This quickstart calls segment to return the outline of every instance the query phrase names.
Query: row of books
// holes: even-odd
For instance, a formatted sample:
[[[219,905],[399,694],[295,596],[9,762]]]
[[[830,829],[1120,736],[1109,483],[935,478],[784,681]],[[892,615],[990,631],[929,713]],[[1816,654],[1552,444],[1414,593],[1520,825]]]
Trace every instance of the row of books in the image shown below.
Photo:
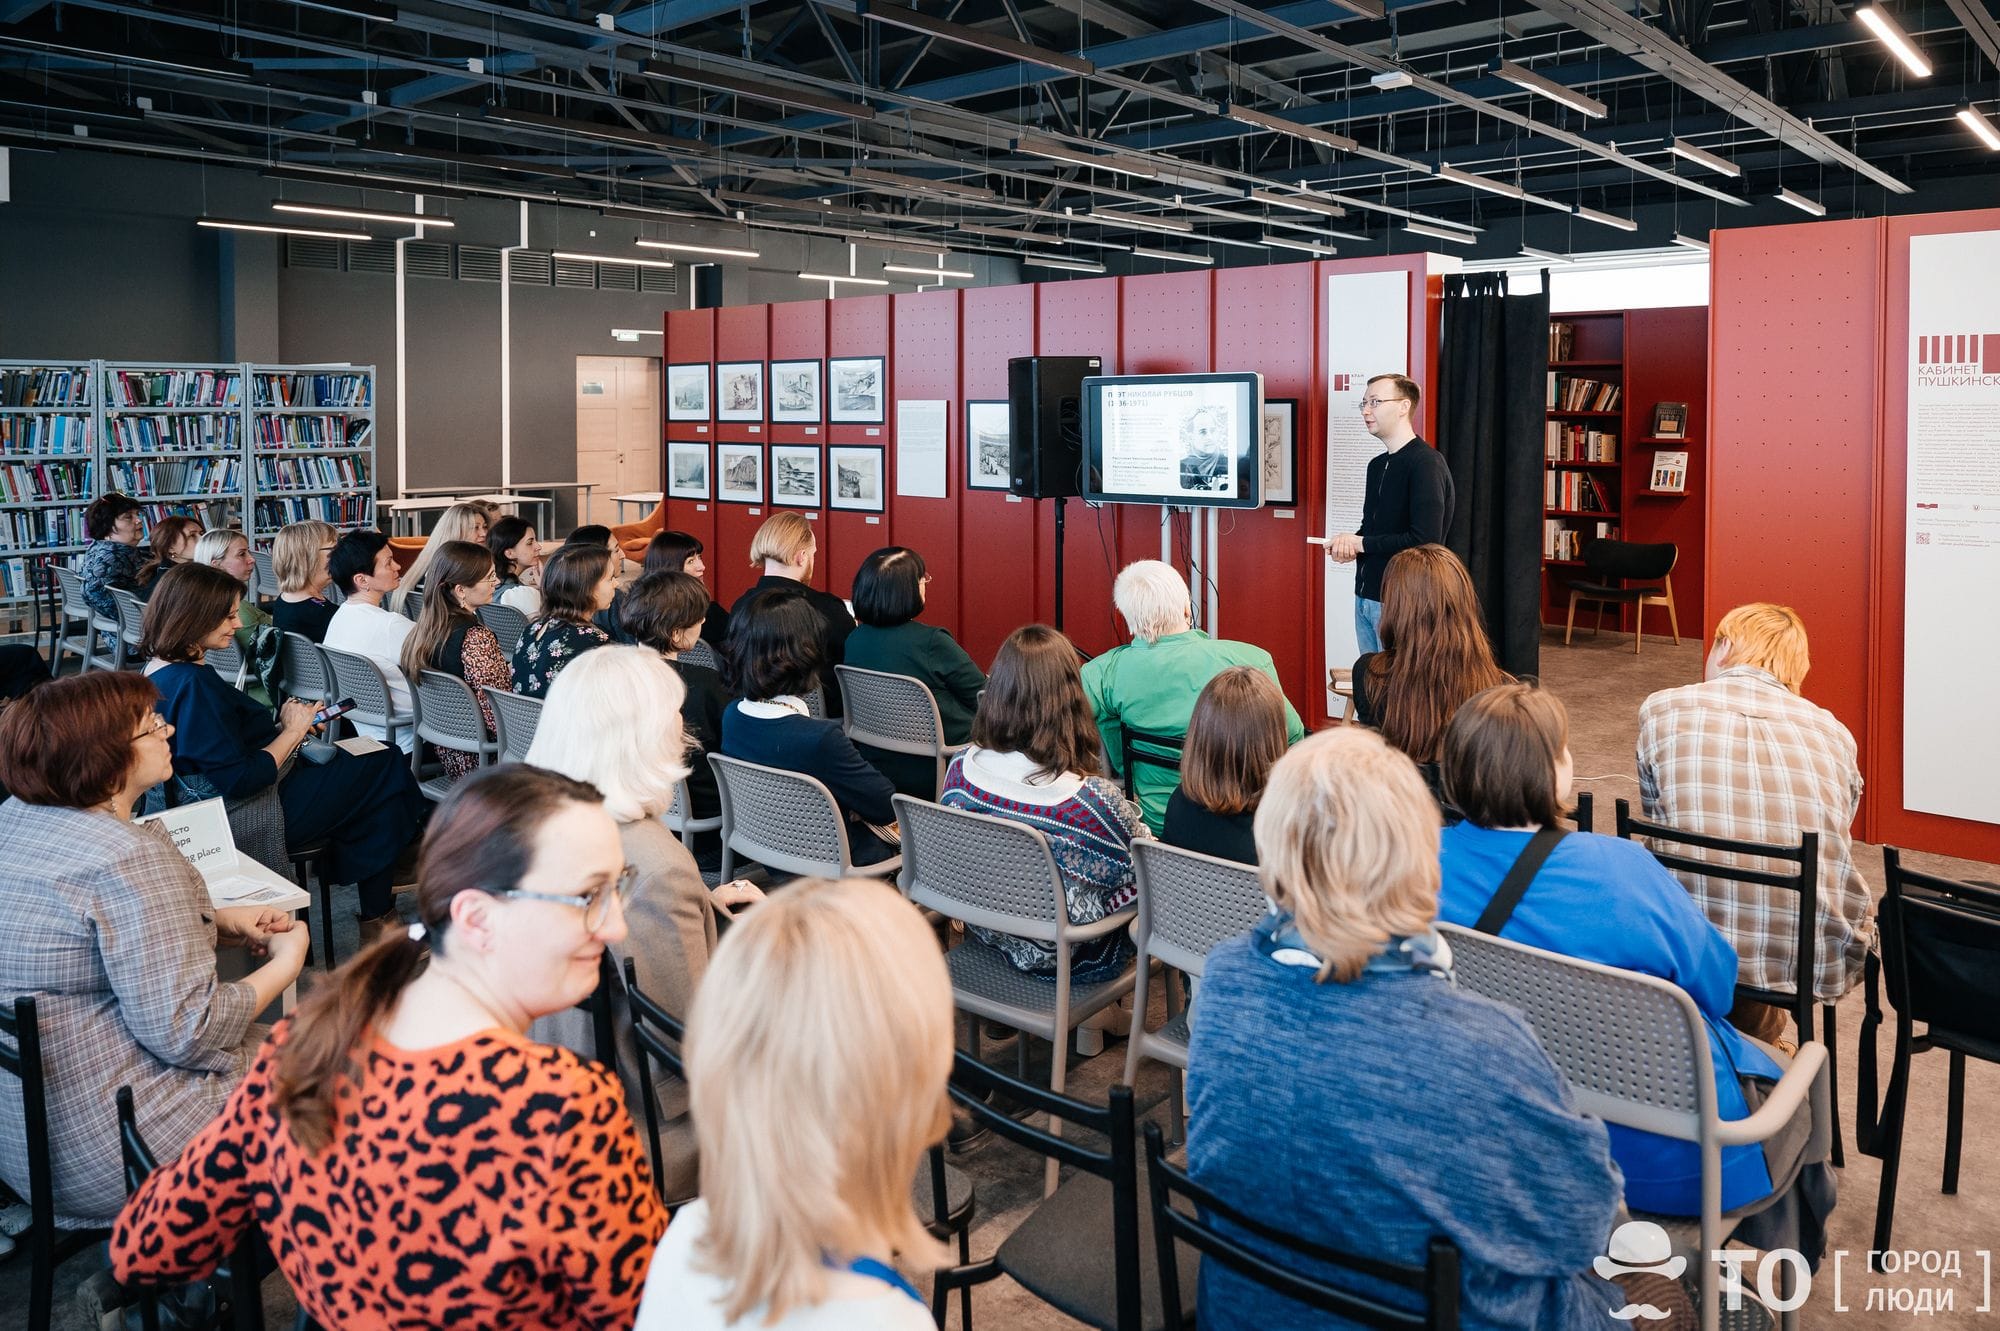
[[[88,416],[52,415],[45,416],[15,415],[0,416],[0,452],[56,454],[86,454],[92,451],[91,420]]]
[[[337,526],[352,526],[370,523],[374,520],[374,496],[367,494],[276,498],[258,498],[255,507],[255,522],[259,530],[268,532],[292,523],[310,520],[324,521]]]
[[[1573,561],[1581,559],[1581,550],[1588,541],[1601,538],[1618,539],[1619,530],[1615,521],[1597,521],[1582,527],[1554,519],[1544,521],[1543,559],[1553,561]]]
[[[43,368],[39,369],[0,369],[0,406],[13,407],[56,406],[90,406],[90,376],[86,370],[74,369]]]
[[[238,405],[241,401],[241,375],[236,372],[211,370],[131,371],[112,371],[107,378],[108,404],[114,407],[165,406],[213,407]]]
[[[360,373],[302,373],[296,374],[260,373],[255,376],[253,403],[261,407],[369,407],[372,401],[372,376]]]
[[[34,575],[34,567],[29,560],[20,558],[0,559],[0,600],[25,600],[30,598],[40,589]]]
[[[12,462],[0,466],[0,503],[14,504],[44,502],[71,499],[87,503],[93,496],[93,464],[89,462]]]
[[[230,499],[213,500],[201,499],[169,502],[155,502],[142,504],[142,512],[149,528],[168,517],[175,516],[191,516],[199,521],[204,530],[237,525],[232,515]]]
[[[331,448],[364,446],[373,430],[373,421],[337,415],[315,416],[259,416],[255,426],[256,441],[259,448]]]
[[[121,416],[110,418],[107,445],[110,451],[178,452],[236,450],[240,448],[240,418],[234,415],[203,414],[184,416]]]
[[[261,491],[330,488],[359,489],[372,483],[365,459],[345,456],[319,457],[260,457],[256,463],[257,486]]]
[[[1608,411],[1616,409],[1620,395],[1620,386],[1614,382],[1585,377],[1562,374],[1553,371],[1548,374],[1546,409],[1565,411]]]
[[[242,487],[242,462],[237,457],[193,458],[185,461],[108,462],[108,479],[113,489],[140,499],[150,495],[195,493],[216,494],[240,494]]]
[[[24,549],[56,546],[81,545],[86,537],[83,507],[56,508],[0,512],[0,548]]]
[[[1545,504],[1547,508],[1575,511],[1614,514],[1618,511],[1615,498],[1597,476],[1581,472],[1550,471],[1545,474]]]
[[[1566,361],[1574,358],[1574,349],[1576,328],[1574,324],[1560,321],[1552,321],[1549,325],[1548,358],[1551,362]]]
[[[1584,425],[1559,421],[1548,421],[1545,426],[1545,460],[1561,462],[1615,462],[1619,460],[1617,431],[1595,429]]]

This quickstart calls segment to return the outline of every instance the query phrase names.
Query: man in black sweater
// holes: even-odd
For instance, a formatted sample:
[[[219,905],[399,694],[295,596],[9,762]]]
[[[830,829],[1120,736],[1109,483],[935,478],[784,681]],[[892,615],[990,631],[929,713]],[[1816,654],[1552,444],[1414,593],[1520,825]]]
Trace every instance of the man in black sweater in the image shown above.
[[[1360,405],[1365,426],[1387,449],[1369,462],[1366,473],[1363,515],[1358,533],[1332,535],[1326,549],[1337,562],[1356,562],[1355,622],[1360,654],[1379,651],[1382,581],[1388,562],[1396,553],[1426,543],[1443,544],[1453,511],[1454,491],[1448,468],[1440,453],[1417,435],[1413,424],[1421,394],[1415,382],[1400,374],[1372,376]]]

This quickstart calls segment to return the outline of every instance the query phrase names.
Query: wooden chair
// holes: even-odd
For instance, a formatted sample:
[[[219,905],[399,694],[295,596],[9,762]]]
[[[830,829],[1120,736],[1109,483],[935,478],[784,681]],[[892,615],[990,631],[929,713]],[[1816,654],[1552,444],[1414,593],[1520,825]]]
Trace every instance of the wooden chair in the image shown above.
[[[1678,626],[1670,574],[1678,559],[1678,547],[1671,543],[1643,544],[1600,538],[1585,545],[1582,552],[1587,578],[1571,583],[1564,646],[1570,645],[1578,601],[1596,603],[1597,615],[1592,634],[1601,629],[1605,606],[1631,604],[1635,609],[1634,650],[1637,655],[1643,641],[1643,611],[1650,604],[1666,608],[1675,645],[1679,645]]]

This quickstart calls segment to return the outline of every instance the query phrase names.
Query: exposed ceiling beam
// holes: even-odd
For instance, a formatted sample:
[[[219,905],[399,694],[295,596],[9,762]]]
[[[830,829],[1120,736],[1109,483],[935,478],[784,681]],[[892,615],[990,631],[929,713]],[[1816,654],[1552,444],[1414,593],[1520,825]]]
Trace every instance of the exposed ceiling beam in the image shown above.
[[[2000,25],[1982,0],[1946,0],[1946,4],[1962,23],[1966,31],[1996,69],[2000,69]]]

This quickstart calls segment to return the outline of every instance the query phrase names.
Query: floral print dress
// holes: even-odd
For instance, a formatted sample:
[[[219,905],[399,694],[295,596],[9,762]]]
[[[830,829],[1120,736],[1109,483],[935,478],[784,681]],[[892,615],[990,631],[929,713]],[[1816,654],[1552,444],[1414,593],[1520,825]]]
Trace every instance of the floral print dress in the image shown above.
[[[484,689],[512,690],[514,684],[509,659],[500,649],[496,634],[484,626],[476,623],[467,627],[458,639],[457,661],[439,660],[436,668],[458,675],[472,688],[477,699],[489,734],[497,733],[497,723]],[[445,775],[454,783],[478,768],[477,754],[439,746],[436,751]],[[441,657],[453,647],[449,638],[437,654]]]
[[[582,652],[611,643],[610,635],[589,622],[578,622],[551,616],[533,622],[517,644],[512,659],[512,678],[515,692],[534,698],[544,698],[556,675]]]

